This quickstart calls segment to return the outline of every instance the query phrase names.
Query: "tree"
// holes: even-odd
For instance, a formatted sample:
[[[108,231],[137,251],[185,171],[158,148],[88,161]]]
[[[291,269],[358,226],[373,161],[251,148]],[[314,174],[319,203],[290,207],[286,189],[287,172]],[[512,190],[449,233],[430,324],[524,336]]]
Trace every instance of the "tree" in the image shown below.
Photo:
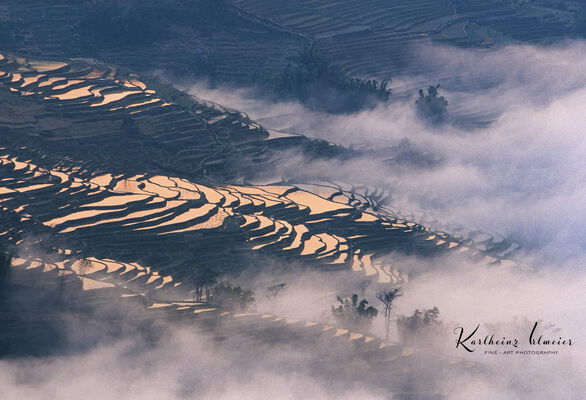
[[[79,268],[79,275],[83,277],[85,277],[87,270],[92,268],[93,263],[89,260],[84,258],[79,260],[80,267]]]
[[[83,258],[85,259],[80,259],[78,260],[79,266],[76,272],[79,277],[83,285],[84,281],[86,274],[88,270],[91,270],[93,264],[90,260]]]
[[[423,89],[419,89],[419,98],[415,103],[417,108],[417,112],[420,117],[432,123],[437,124],[442,123],[445,119],[447,112],[448,101],[443,96],[439,96],[439,89],[440,85],[439,84],[435,86],[428,86],[426,95]]]
[[[389,341],[389,337],[391,314],[394,300],[398,297],[402,295],[400,292],[400,288],[395,288],[388,290],[384,290],[376,294],[377,299],[383,304],[383,308],[385,321],[385,326],[386,340]]]
[[[190,278],[191,282],[195,287],[194,294],[195,301],[200,302],[203,300],[204,294],[207,290],[209,293],[209,288],[210,288],[217,283],[217,277],[218,273],[208,268],[198,268]]]
[[[337,295],[337,299],[340,304],[337,306],[331,306],[331,312],[333,317],[339,325],[347,329],[360,331],[368,329],[373,321],[378,315],[378,310],[371,306],[367,306],[369,302],[365,299],[358,301],[358,295],[353,293],[350,297],[343,299]]]
[[[370,279],[363,279],[356,284],[356,288],[359,290],[362,297],[365,297],[365,294],[368,288],[372,282]]]
[[[441,323],[439,320],[439,309],[436,307],[421,311],[417,308],[410,317],[403,315],[398,318],[397,325],[402,340],[406,342],[411,341],[415,338],[427,334],[431,328],[438,327]]]
[[[219,283],[211,288],[208,298],[208,302],[217,305],[222,308],[230,310],[238,309],[242,311],[246,311],[251,308],[255,301],[254,292],[250,290],[245,290],[238,286],[234,286],[228,283]]]
[[[317,52],[313,44],[300,54],[291,58],[291,61],[284,70],[277,74],[265,73],[256,74],[253,79],[255,83],[259,83],[280,97],[293,98],[302,102],[311,109],[334,113],[343,113],[354,112],[374,105],[380,102],[388,101],[392,92],[388,85],[388,81],[365,80],[358,78],[349,78],[338,68],[334,66],[325,58]]]
[[[82,258],[77,260],[72,267],[73,271],[79,279],[84,286],[85,282],[85,278],[89,270],[91,272],[93,265],[92,261],[91,261],[86,258]],[[60,274],[59,283],[59,293],[60,299],[64,290],[63,277],[62,279]]]
[[[277,303],[277,297],[281,291],[285,289],[286,285],[286,283],[282,283],[267,287],[268,292],[267,297],[272,300],[273,304],[273,313],[276,313]]]

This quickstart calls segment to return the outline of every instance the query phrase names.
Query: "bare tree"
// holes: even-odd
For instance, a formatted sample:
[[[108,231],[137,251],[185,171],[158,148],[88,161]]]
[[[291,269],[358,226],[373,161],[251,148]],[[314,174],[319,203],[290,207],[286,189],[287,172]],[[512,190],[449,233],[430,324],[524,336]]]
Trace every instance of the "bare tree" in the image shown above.
[[[82,283],[84,283],[85,277],[88,270],[91,270],[93,264],[90,260],[83,258],[85,259],[82,259],[78,260],[79,264],[78,275],[81,279]]]
[[[360,291],[361,297],[365,298],[365,294],[368,288],[372,282],[372,280],[368,279],[363,279],[356,284],[356,288]]]
[[[273,313],[276,313],[277,305],[277,298],[280,292],[286,288],[286,283],[282,283],[267,287],[268,292],[267,297],[272,300],[273,309]]]
[[[386,340],[388,341],[389,337],[390,326],[391,314],[392,309],[394,300],[398,297],[402,295],[400,292],[400,288],[395,288],[388,290],[384,290],[376,294],[377,298],[383,305],[385,324]]]

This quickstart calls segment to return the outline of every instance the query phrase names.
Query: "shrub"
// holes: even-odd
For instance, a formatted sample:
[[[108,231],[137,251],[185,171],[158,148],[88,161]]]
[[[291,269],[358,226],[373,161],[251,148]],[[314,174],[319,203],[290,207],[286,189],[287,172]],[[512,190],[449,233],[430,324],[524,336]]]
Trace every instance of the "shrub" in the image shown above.
[[[238,309],[242,311],[245,311],[251,308],[255,302],[254,292],[250,290],[245,290],[238,286],[233,286],[228,283],[219,283],[211,288],[210,292],[207,299],[209,303],[212,303],[222,308],[230,310]]]
[[[398,318],[397,323],[399,334],[403,342],[411,343],[416,339],[426,339],[429,335],[433,333],[433,330],[441,325],[439,318],[439,309],[436,307],[421,311],[419,309],[415,310],[411,316],[407,316],[403,315]]]
[[[368,329],[378,314],[378,310],[371,306],[367,306],[369,302],[365,299],[358,301],[358,294],[354,294],[345,299],[343,299],[337,295],[337,299],[340,304],[337,306],[331,306],[331,312],[333,317],[338,325],[347,329],[360,331]]]
[[[391,89],[387,88],[387,80],[380,83],[375,80],[349,79],[335,67],[330,64],[326,59],[315,52],[313,46],[296,57],[292,61],[282,72],[275,74],[258,74],[253,78],[254,82],[263,86],[280,97],[297,99],[310,108],[315,110],[336,113],[344,113],[357,111],[371,106],[381,101],[385,102],[389,100],[391,93]]]
[[[439,96],[439,89],[440,85],[439,84],[435,86],[428,86],[426,95],[423,89],[419,90],[419,97],[416,101],[417,112],[420,117],[432,123],[437,124],[444,122],[447,112],[448,101],[443,96]]]

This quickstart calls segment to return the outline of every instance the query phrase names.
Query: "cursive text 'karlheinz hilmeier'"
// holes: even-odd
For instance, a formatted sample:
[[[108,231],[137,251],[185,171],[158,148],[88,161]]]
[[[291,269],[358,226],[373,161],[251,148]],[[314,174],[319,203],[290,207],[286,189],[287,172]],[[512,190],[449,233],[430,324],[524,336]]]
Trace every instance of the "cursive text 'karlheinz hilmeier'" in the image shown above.
[[[458,335],[456,343],[456,348],[460,347],[469,352],[474,352],[476,347],[501,346],[518,348],[520,342],[518,338],[497,337],[493,334],[489,334],[483,335],[477,334],[480,327],[480,323],[475,329],[468,334],[465,331],[464,327],[458,327],[454,329],[454,333]],[[542,334],[538,336],[537,332],[538,322],[535,322],[531,331],[528,336],[528,340],[527,344],[533,346],[573,346],[573,340],[560,337],[556,338],[547,338]]]

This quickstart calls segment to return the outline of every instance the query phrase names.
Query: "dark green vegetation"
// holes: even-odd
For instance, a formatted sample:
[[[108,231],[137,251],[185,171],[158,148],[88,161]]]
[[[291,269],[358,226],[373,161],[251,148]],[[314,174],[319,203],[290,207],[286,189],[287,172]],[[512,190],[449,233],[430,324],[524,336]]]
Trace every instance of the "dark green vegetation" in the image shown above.
[[[419,97],[415,103],[418,115],[423,119],[433,124],[440,124],[446,120],[448,103],[444,96],[439,96],[439,90],[440,85],[428,86],[426,94],[423,89],[419,90]]]
[[[357,294],[352,294],[350,297],[343,299],[337,295],[337,300],[340,304],[337,306],[331,306],[331,312],[332,316],[338,325],[346,329],[361,331],[367,331],[378,314],[378,310],[372,306],[368,306],[368,301],[365,299],[359,299]]]

